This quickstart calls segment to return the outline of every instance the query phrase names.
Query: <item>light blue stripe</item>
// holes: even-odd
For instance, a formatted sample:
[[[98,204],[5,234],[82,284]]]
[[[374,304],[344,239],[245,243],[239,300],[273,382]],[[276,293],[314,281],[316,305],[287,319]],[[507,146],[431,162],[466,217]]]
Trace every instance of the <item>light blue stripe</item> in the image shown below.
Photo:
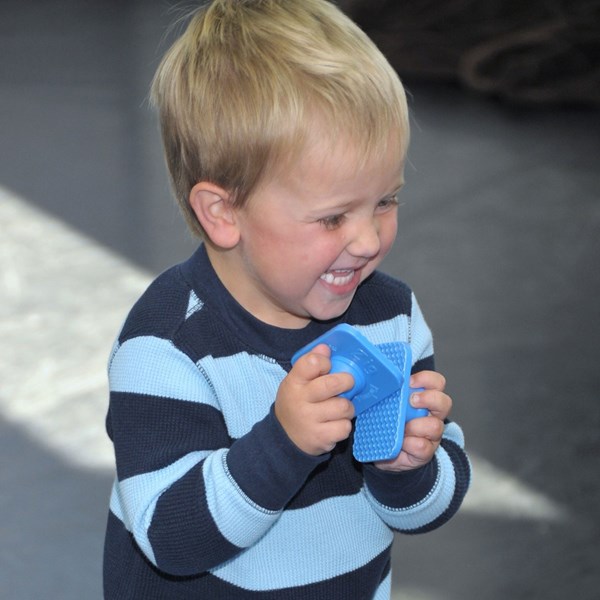
[[[423,500],[413,506],[402,509],[396,509],[383,506],[372,496],[368,489],[366,491],[375,509],[384,521],[394,528],[404,531],[414,530],[429,524],[442,514],[448,507],[453,497],[456,483],[454,469],[451,461],[445,450],[439,446],[435,456],[438,463],[438,478],[432,490]]]
[[[433,343],[431,332],[425,320],[416,298],[412,293],[412,303],[409,338],[413,354],[413,364],[421,359],[431,356],[434,352]]]
[[[175,482],[182,478],[186,473],[211,453],[202,451],[188,454],[169,466],[159,470],[131,477],[119,482],[115,482],[111,497],[110,506],[111,510],[124,524],[127,530],[132,533],[137,543],[147,557],[152,563],[156,564],[153,550],[148,537],[148,529],[152,521],[157,502],[162,494]]]
[[[390,600],[391,594],[392,575],[390,571],[386,577],[382,582],[378,588],[372,600]]]
[[[400,341],[410,343],[413,356],[413,364],[419,360],[432,355],[434,350],[431,332],[424,318],[415,296],[412,293],[412,314],[410,318],[406,315],[399,315],[388,320],[368,325],[356,325],[357,329],[374,344],[381,344]]]
[[[221,450],[213,453],[206,460],[203,466],[203,471],[207,502],[212,517],[223,536],[231,543],[241,548],[245,548],[254,544],[277,520],[282,512],[268,511],[258,506],[245,495],[229,474],[226,465],[226,450]]]
[[[211,571],[216,576],[230,583],[249,590],[258,591],[310,584],[350,572],[365,565],[376,557],[392,544],[393,534],[374,511],[363,492],[354,495],[329,499],[303,509],[285,511],[269,531],[254,545],[233,559]]]
[[[120,347],[119,339],[117,338],[116,338],[113,344],[109,355],[108,362],[107,366],[109,370],[111,366],[113,359]]]
[[[453,442],[459,446],[459,447],[464,448],[465,441],[463,432],[459,425],[454,422],[446,424],[443,436],[446,439]]]
[[[406,315],[398,315],[391,319],[367,325],[355,325],[356,329],[360,331],[370,342],[376,345],[395,342],[408,342],[409,336],[409,317]]]
[[[116,477],[112,487],[109,507],[111,511],[120,521],[124,523],[125,519],[121,505],[121,503],[118,492],[118,481]]]
[[[191,359],[173,345],[170,341],[150,336],[142,336],[124,342],[114,356],[109,373],[111,391],[153,395],[154,396],[204,403],[219,409],[212,390]]]
[[[198,367],[210,382],[219,401],[219,407],[225,419],[230,436],[237,439],[248,433],[255,423],[263,419],[268,413],[276,397],[279,386],[286,374],[285,370],[274,361],[263,356],[239,353],[231,356],[215,358],[208,356],[198,362]]]
[[[376,345],[401,341],[410,343],[413,357],[413,364],[419,360],[433,354],[433,343],[430,331],[424,319],[413,294],[413,314],[411,318],[406,315],[399,315],[391,319],[368,325],[354,326],[370,341]]]

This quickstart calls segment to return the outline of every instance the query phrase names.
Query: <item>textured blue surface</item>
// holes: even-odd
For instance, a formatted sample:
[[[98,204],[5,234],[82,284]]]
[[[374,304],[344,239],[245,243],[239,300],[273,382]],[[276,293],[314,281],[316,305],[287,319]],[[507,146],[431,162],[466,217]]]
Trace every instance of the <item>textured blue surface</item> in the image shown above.
[[[383,344],[377,346],[384,355],[397,367],[401,374],[401,384],[399,389],[379,402],[357,417],[353,449],[353,455],[359,462],[370,462],[395,458],[399,453],[402,446],[406,421],[421,416],[426,416],[427,411],[413,408],[408,404],[411,391],[409,384],[411,365],[411,349],[409,344],[401,342]]]
[[[376,346],[349,324],[341,324],[296,352],[292,358],[292,363],[321,343],[327,344],[331,349],[332,372],[350,372],[356,381],[354,387],[343,395],[354,402],[357,417],[353,449],[354,457],[361,462],[392,459],[398,455],[402,446],[406,420],[427,415],[427,410],[413,409],[409,404],[410,389],[409,384],[412,355],[410,345],[403,342],[386,343]]]
[[[305,354],[321,343],[327,344],[331,350],[331,373],[342,372],[347,372],[353,375],[355,381],[353,388],[341,395],[353,401],[355,408],[355,414],[359,415],[389,395],[395,392],[402,384],[402,376],[394,364],[383,353],[355,328],[346,324],[340,324],[329,331],[295,353],[291,360],[293,365],[300,356]]]

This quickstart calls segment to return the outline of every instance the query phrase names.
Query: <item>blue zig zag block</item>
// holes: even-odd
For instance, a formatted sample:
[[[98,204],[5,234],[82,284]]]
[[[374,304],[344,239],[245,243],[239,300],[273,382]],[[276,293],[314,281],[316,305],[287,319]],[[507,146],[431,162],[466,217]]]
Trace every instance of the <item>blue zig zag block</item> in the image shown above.
[[[293,365],[300,356],[309,352],[323,342],[331,348],[331,372],[347,372],[353,375],[354,387],[342,395],[352,401],[355,407],[356,419],[353,450],[354,457],[361,462],[369,462],[393,459],[399,454],[403,442],[405,425],[408,420],[428,415],[428,410],[413,408],[409,402],[410,394],[416,390],[409,387],[409,383],[412,358],[410,344],[398,342],[374,345],[354,327],[342,323],[295,353],[291,360]]]

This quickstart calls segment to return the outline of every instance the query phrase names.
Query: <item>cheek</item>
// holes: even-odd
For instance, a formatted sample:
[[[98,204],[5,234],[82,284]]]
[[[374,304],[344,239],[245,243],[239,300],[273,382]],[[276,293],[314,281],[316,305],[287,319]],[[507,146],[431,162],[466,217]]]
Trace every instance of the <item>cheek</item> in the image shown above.
[[[391,218],[385,220],[382,224],[381,233],[381,237],[382,249],[384,256],[390,250],[394,243],[397,233],[398,227],[397,220],[397,216],[395,213],[389,217]]]
[[[316,231],[311,229],[310,231],[304,230],[297,232],[291,233],[283,238],[281,246],[281,252],[289,254],[293,254],[297,260],[298,264],[305,270],[315,270],[321,273],[328,269],[342,251],[345,243],[341,235],[337,236],[329,232],[325,235],[320,231]]]
[[[398,213],[396,210],[391,217],[389,225],[390,230],[389,234],[390,236],[391,242],[393,245],[395,238],[396,240],[396,235],[398,232]]]
[[[246,230],[243,238],[245,242],[246,250],[252,255],[253,259],[259,262],[268,261],[280,262],[287,253],[286,234],[285,229],[277,224],[266,220],[254,220]]]
[[[394,227],[390,230],[389,235],[387,242],[388,248],[387,246],[387,251],[389,251],[393,245],[395,241],[397,233],[397,227],[395,224]]]

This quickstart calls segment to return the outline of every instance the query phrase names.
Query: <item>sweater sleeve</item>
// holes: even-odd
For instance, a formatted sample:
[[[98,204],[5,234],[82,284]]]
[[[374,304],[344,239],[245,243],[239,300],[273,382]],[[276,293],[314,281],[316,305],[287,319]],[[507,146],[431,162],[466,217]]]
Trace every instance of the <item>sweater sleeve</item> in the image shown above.
[[[206,571],[230,559],[259,540],[277,521],[284,506],[297,491],[315,467],[328,456],[314,458],[299,451],[289,440],[271,411],[240,439],[230,439],[214,390],[192,360],[170,341],[151,336],[140,336],[126,341],[114,351],[109,368],[110,402],[107,427],[115,449],[117,476],[111,500],[111,511],[120,519],[148,560],[161,570],[174,575],[190,575]]]
[[[423,370],[434,370],[434,352],[432,335],[414,293],[411,293],[411,313],[409,318],[408,331],[408,342],[410,343],[413,355],[413,366],[412,371],[417,372]]]
[[[431,462],[419,469],[401,473],[385,472],[372,465],[364,465],[365,488],[367,497],[378,514],[393,529],[408,533],[423,533],[439,527],[451,518],[458,510],[470,485],[471,473],[469,461],[464,449],[464,438],[461,428],[455,423],[447,421],[441,444]],[[432,335],[415,296],[411,291],[411,307],[408,325],[408,338],[413,354],[412,372],[435,369]]]
[[[391,528],[406,533],[423,533],[438,528],[450,519],[458,510],[470,485],[471,469],[464,447],[464,441],[461,429],[454,422],[446,423],[445,432],[441,443],[432,461],[419,469],[400,473],[385,472],[372,465],[366,465],[364,472],[366,494],[374,509]]]

